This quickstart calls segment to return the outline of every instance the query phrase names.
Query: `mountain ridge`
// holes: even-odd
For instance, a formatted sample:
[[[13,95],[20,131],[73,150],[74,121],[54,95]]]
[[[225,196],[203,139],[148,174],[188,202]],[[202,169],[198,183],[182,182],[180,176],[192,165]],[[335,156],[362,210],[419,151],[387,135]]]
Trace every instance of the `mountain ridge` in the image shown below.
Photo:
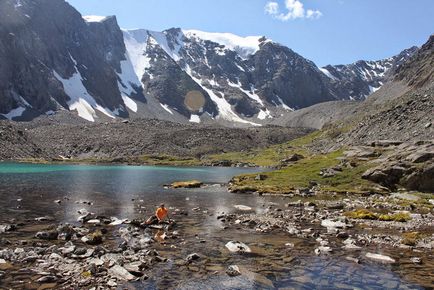
[[[80,117],[89,121],[105,121],[115,118],[157,118],[183,123],[216,123],[228,126],[260,126],[291,111],[327,101],[365,98],[371,85],[364,79],[348,77],[348,72],[337,77],[325,71],[289,48],[261,36],[242,37],[229,33],[210,33],[197,30],[184,30],[173,28],[160,32],[138,29],[134,32],[121,30],[115,16],[83,16],[65,1],[23,0],[18,6],[16,0],[5,0],[0,11],[0,37],[7,46],[0,48],[0,79],[4,85],[0,87],[0,119],[29,120],[40,115],[55,114],[60,110],[75,111]],[[384,80],[380,77],[374,80],[377,85]],[[360,92],[352,96],[350,92],[356,89]],[[47,13],[54,14],[49,18],[43,16]]]

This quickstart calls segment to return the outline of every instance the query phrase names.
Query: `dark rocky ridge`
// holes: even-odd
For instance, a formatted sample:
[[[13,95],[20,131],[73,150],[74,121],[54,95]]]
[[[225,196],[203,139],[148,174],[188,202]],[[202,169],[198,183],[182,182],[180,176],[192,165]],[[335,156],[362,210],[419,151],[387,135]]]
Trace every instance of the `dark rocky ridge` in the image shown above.
[[[63,121],[55,120],[59,116],[49,117],[43,116],[29,123],[15,123],[7,121],[0,121],[0,131],[5,132],[0,135],[1,140],[0,160],[27,158],[43,158],[47,159],[56,158],[60,155],[75,158],[110,159],[128,157],[137,157],[143,155],[166,155],[182,157],[200,157],[207,154],[241,151],[256,148],[261,148],[291,140],[312,131],[311,129],[275,127],[266,127],[241,129],[199,125],[185,125],[159,120],[136,120],[125,123],[117,121],[102,123],[89,124],[84,121],[80,124],[77,119],[74,124],[67,124]]]

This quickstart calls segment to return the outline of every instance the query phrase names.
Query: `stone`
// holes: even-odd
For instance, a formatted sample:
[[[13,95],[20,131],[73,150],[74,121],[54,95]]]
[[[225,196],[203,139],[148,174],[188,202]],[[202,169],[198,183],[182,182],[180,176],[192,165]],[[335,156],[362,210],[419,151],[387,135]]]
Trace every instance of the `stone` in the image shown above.
[[[347,224],[344,222],[337,220],[338,221],[334,221],[330,219],[326,219],[321,221],[321,226],[325,227],[329,229],[330,228],[343,229],[347,227]]]
[[[226,273],[227,275],[233,277],[241,275],[241,272],[238,266],[234,265],[231,265],[227,268]]]
[[[316,247],[315,251],[314,251],[316,255],[325,254],[332,252],[332,251],[331,247],[325,246],[321,246],[317,248]]]
[[[109,280],[106,284],[108,285],[106,286],[113,287],[117,287],[117,283],[113,280]]]
[[[230,241],[225,245],[227,249],[231,252],[236,253],[250,253],[251,251],[251,249],[245,244],[240,242],[234,241]]]
[[[39,283],[52,283],[57,281],[57,277],[53,276],[44,276],[40,278],[36,281]]]
[[[241,211],[251,211],[252,209],[251,207],[243,205],[234,205],[235,208]]]
[[[90,245],[97,245],[102,243],[103,241],[103,237],[101,231],[95,231],[95,232],[90,234],[86,236],[81,238],[82,242],[83,242]]]
[[[358,264],[360,263],[360,260],[356,258],[348,256],[345,258],[347,260],[355,263]]]
[[[186,259],[187,262],[190,262],[195,261],[200,259],[202,257],[199,254],[195,253],[188,255]]]
[[[108,274],[120,280],[129,281],[134,280],[135,278],[135,276],[134,276],[127,271],[126,269],[119,265],[115,265],[108,270]]]
[[[422,262],[421,258],[417,257],[413,257],[409,260],[415,264],[422,264]]]
[[[258,174],[257,176],[256,174],[255,180],[258,181],[262,181],[266,179],[267,177],[267,176],[262,174]]]
[[[53,230],[54,231],[45,231],[37,232],[35,236],[36,238],[44,240],[57,240],[58,236],[58,232]]]
[[[137,277],[139,277],[143,276],[142,270],[145,265],[140,261],[136,261],[138,262],[127,263],[129,264],[124,264],[123,266],[126,270],[132,274]]]
[[[392,258],[388,256],[379,254],[371,253],[366,253],[366,257],[372,260],[374,260],[385,263],[394,263],[396,262],[395,259]]]

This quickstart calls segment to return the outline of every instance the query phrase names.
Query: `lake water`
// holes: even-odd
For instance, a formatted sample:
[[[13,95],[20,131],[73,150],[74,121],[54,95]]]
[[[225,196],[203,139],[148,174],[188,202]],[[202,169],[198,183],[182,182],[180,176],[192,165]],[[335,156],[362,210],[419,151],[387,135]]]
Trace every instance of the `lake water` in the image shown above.
[[[164,202],[171,211],[180,210],[189,212],[189,216],[177,216],[178,230],[186,236],[184,244],[174,249],[164,245],[155,245],[163,256],[169,257],[169,262],[148,274],[150,279],[140,285],[132,284],[125,285],[130,289],[176,288],[181,289],[342,289],[422,289],[418,285],[405,280],[400,273],[402,269],[394,266],[371,263],[356,264],[345,260],[346,253],[338,253],[328,256],[318,257],[313,254],[314,244],[310,241],[291,237],[285,234],[262,234],[243,229],[226,229],[216,218],[217,214],[235,212],[234,205],[239,204],[250,206],[258,213],[264,212],[269,204],[283,205],[287,200],[283,197],[230,194],[225,188],[217,184],[227,183],[233,175],[258,171],[258,169],[216,168],[198,168],[131,166],[49,165],[0,163],[0,223],[7,222],[12,219],[21,222],[43,216],[53,217],[56,222],[77,222],[78,210],[83,208],[101,215],[132,219],[143,218],[152,214],[159,203]],[[180,271],[173,261],[183,259],[194,251],[207,257],[203,266],[207,272],[193,268]],[[165,189],[164,185],[172,182],[193,179],[200,180],[208,184],[215,184],[204,189]],[[242,241],[250,246],[255,254],[246,256],[230,254],[223,246],[230,240]],[[249,274],[230,279],[225,273],[226,266],[234,264],[246,268]],[[35,234],[30,228],[13,234],[20,238],[25,238]],[[296,244],[296,251],[287,252],[284,245],[289,242]],[[408,266],[405,273],[411,273],[412,264]],[[60,205],[53,202],[56,200],[62,200]],[[84,201],[93,203],[88,206]],[[200,210],[192,211],[195,207]]]

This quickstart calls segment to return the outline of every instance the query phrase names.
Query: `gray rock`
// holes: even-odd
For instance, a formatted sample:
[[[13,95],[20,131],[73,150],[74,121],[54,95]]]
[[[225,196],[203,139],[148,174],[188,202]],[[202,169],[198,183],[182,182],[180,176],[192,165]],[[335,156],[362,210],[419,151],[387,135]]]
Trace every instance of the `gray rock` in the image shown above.
[[[51,230],[53,231],[43,231],[36,233],[35,237],[39,239],[46,240],[57,240],[58,236],[58,232],[55,230]]]
[[[134,278],[136,277],[131,274],[126,269],[119,265],[115,265],[108,270],[108,274],[120,280],[129,281],[136,279]]]
[[[195,261],[200,259],[202,257],[198,254],[196,253],[192,253],[194,254],[191,254],[186,257],[186,261],[189,262]]]
[[[241,275],[241,272],[238,266],[234,265],[230,265],[227,269],[226,271],[227,275],[233,277]]]

